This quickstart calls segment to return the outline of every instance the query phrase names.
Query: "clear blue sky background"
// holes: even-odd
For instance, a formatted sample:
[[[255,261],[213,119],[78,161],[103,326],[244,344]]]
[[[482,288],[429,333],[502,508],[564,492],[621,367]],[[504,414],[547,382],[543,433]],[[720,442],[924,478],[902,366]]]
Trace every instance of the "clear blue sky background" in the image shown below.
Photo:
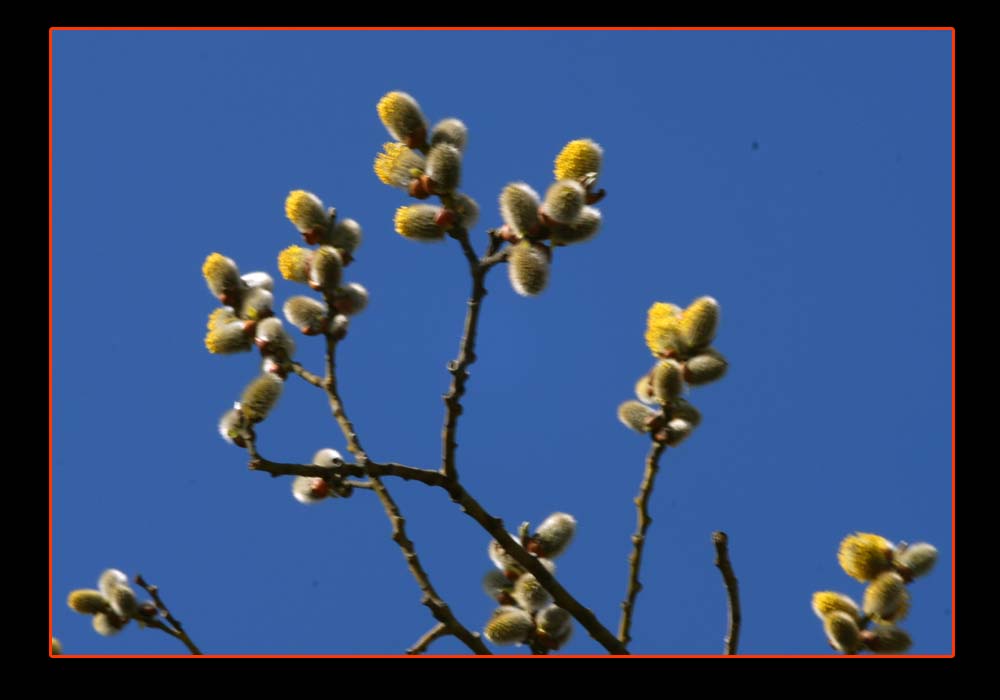
[[[247,471],[245,453],[219,439],[215,423],[259,369],[258,355],[212,356],[204,348],[205,317],[216,305],[199,274],[202,261],[214,250],[234,258],[243,271],[276,271],[276,254],[301,239],[282,211],[288,190],[306,188],[363,225],[366,238],[347,277],[368,287],[372,299],[339,351],[341,390],[373,459],[436,467],[449,361],[456,353],[470,283],[457,243],[418,244],[394,234],[391,217],[406,195],[377,181],[372,160],[387,136],[374,110],[380,95],[395,88],[416,95],[430,121],[457,115],[471,129],[462,186],[483,208],[473,239],[481,251],[504,183],[524,179],[543,192],[559,149],[571,138],[592,137],[605,147],[603,230],[592,242],[558,251],[549,290],[532,300],[513,294],[504,267],[492,271],[458,440],[462,482],[512,529],[561,509],[579,518],[578,539],[558,563],[560,580],[608,626],[616,629],[647,439],[620,426],[614,412],[652,362],[642,336],[650,303],[716,296],[724,311],[716,345],[732,363],[725,380],[691,392],[705,423],[686,444],[665,454],[655,492],[632,649],[646,653],[719,653],[726,624],[725,594],[713,563],[712,530],[726,530],[742,591],[745,653],[830,653],[809,598],[818,589],[863,592],[836,564],[838,542],[856,529],[939,547],[939,568],[913,585],[914,609],[905,623],[920,654],[951,652],[951,65],[949,32],[77,32],[58,31],[53,36],[53,616],[55,633],[70,653],[175,653],[184,649],[166,634],[130,627],[115,638],[102,638],[64,604],[70,589],[93,586],[106,566],[148,576],[207,653],[399,653],[433,624],[372,493],[308,508],[292,500],[289,481]],[[489,537],[438,490],[390,479],[426,568],[462,623],[479,630],[494,607],[480,590]],[[308,461],[321,446],[347,451],[321,393],[292,376],[275,414],[259,429],[261,451],[278,461]],[[323,342],[297,335],[300,362],[321,372]],[[566,652],[603,652],[579,627]],[[276,298],[309,292],[279,278]],[[450,637],[432,651],[465,653]]]

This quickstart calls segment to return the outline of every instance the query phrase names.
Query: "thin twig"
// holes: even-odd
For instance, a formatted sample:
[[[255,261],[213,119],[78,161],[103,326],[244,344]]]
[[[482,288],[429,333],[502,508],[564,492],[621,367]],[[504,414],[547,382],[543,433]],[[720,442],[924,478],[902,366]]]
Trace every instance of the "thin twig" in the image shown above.
[[[148,593],[159,611],[170,626],[168,626],[157,620],[143,620],[146,625],[163,631],[173,636],[183,643],[193,655],[204,655],[190,638],[184,629],[182,623],[173,616],[163,602],[160,596],[158,587],[145,581],[141,574],[137,574],[134,581]]]
[[[458,356],[448,363],[447,369],[453,377],[448,391],[443,398],[446,408],[444,426],[442,430],[442,458],[441,473],[451,479],[457,479],[457,470],[455,462],[456,436],[458,419],[462,412],[461,399],[465,392],[465,385],[469,375],[467,368],[476,360],[475,347],[481,303],[487,292],[484,282],[485,277],[492,265],[487,265],[478,259],[465,230],[457,229],[450,234],[458,241],[468,262],[472,281],[472,289],[467,304],[467,312]],[[498,244],[496,236],[490,231],[490,248],[487,252],[487,257],[493,255]]]
[[[492,654],[478,635],[470,631],[459,622],[443,599],[438,595],[420,561],[413,542],[408,537],[405,530],[405,521],[397,505],[377,473],[368,467],[371,463],[361,444],[353,424],[348,417],[337,388],[335,351],[338,341],[327,335],[326,372],[324,385],[333,415],[340,426],[346,440],[348,449],[360,463],[390,520],[393,532],[392,538],[400,548],[411,572],[424,595],[421,601],[438,621],[446,625],[451,633],[477,654]]]
[[[646,458],[645,469],[638,496],[634,500],[637,510],[637,529],[631,539],[633,546],[629,559],[630,566],[629,581],[626,597],[621,605],[622,611],[619,628],[618,638],[625,646],[631,642],[630,630],[636,599],[642,588],[639,578],[646,533],[653,520],[647,508],[659,467],[659,460],[666,447],[663,443],[654,441]]]
[[[438,623],[418,639],[416,643],[405,651],[407,655],[418,655],[424,653],[435,640],[450,633],[447,625],[443,623]]]
[[[721,531],[717,531],[712,534],[716,552],[715,566],[720,570],[728,596],[728,628],[724,643],[724,652],[728,655],[736,655],[741,625],[741,611],[739,597],[738,582],[733,570],[728,553],[728,537],[726,533]]]
[[[305,369],[302,365],[297,362],[292,362],[291,365],[293,372],[309,383],[317,387],[323,388],[323,378]]]
[[[610,631],[601,624],[590,610],[586,608],[562,587],[551,574],[506,531],[502,520],[493,516],[457,482],[445,478],[440,472],[394,463],[378,463],[370,461],[364,466],[357,464],[342,464],[328,467],[308,464],[287,464],[271,462],[254,451],[249,465],[250,469],[268,473],[275,477],[285,475],[320,476],[390,476],[419,482],[429,486],[443,489],[462,510],[498,541],[508,554],[539,581],[540,585],[552,595],[555,603],[570,612],[595,640],[613,654],[627,654],[625,647]],[[250,441],[248,449],[253,446]]]

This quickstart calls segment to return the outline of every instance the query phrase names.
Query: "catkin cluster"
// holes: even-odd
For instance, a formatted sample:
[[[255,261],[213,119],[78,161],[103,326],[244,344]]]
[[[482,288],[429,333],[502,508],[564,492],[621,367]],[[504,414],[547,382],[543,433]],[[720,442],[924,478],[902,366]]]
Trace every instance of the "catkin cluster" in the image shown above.
[[[392,91],[383,96],[377,106],[378,115],[389,133],[397,141],[385,143],[374,164],[375,173],[382,183],[405,190],[414,199],[425,200],[436,194],[441,205],[421,204],[399,207],[394,218],[395,231],[407,239],[426,242],[442,241],[448,231],[467,230],[476,224],[479,213],[478,204],[469,196],[458,191],[461,180],[462,158],[467,142],[467,128],[461,120],[454,118],[441,119],[429,132],[426,120],[416,100],[405,92]]]
[[[534,576],[523,569],[502,547],[497,541],[492,540],[487,553],[497,569],[484,575],[483,586],[485,593],[500,604],[484,628],[486,639],[497,645],[529,644],[556,651],[568,641],[572,633],[572,618],[569,612],[553,604],[551,597]],[[534,534],[528,536],[529,526],[526,522],[522,527],[521,545],[530,553],[551,573],[555,573],[554,559],[565,551],[575,534],[576,521],[570,514],[554,513],[543,521]]]
[[[273,278],[263,271],[241,275],[234,260],[213,252],[206,260],[202,269],[208,287],[223,305],[210,313],[205,344],[211,353],[229,354],[258,348],[263,359],[262,372],[246,386],[240,400],[220,418],[219,432],[226,441],[244,448],[253,434],[253,426],[264,420],[280,398],[296,349],[295,343],[274,311]],[[354,219],[338,220],[335,207],[326,208],[314,193],[295,189],[286,197],[285,214],[311,248],[293,245],[278,254],[278,269],[284,279],[305,284],[322,295],[322,300],[303,295],[290,297],[283,306],[284,318],[305,335],[327,335],[339,340],[346,335],[349,317],[362,311],[368,304],[368,291],[360,284],[343,282],[343,269],[352,262],[362,239],[362,229]],[[342,485],[330,482],[327,486],[330,495],[344,495]]]
[[[118,633],[127,625],[130,620],[135,619],[141,626],[158,615],[157,607],[150,601],[139,603],[126,575],[117,569],[107,569],[101,575],[98,582],[98,589],[78,589],[71,592],[67,600],[68,607],[79,613],[91,615],[94,630],[102,636],[110,636]]]
[[[524,296],[534,296],[544,290],[548,284],[553,248],[591,240],[601,227],[601,212],[591,205],[603,198],[605,192],[594,190],[603,159],[601,146],[589,139],[578,139],[568,143],[556,157],[554,171],[555,181],[549,186],[543,200],[531,186],[524,182],[509,183],[502,191],[499,199],[501,215],[504,222],[499,234],[512,244],[509,259],[509,274],[513,290]]]
[[[641,433],[651,433],[654,440],[674,447],[690,435],[701,422],[701,413],[682,396],[685,385],[698,386],[720,379],[726,372],[728,365],[721,353],[711,347],[718,326],[720,310],[717,301],[711,297],[700,297],[685,309],[668,303],[654,303],[648,312],[646,336],[647,345],[659,362],[637,382],[635,390],[638,400],[625,401],[618,408],[618,419],[629,428]],[[660,411],[652,410],[651,405],[660,407]]]
[[[827,638],[832,648],[845,654],[852,655],[866,650],[879,654],[898,654],[907,651],[913,643],[909,634],[896,624],[909,613],[911,598],[907,585],[932,569],[937,559],[937,548],[927,543],[908,544],[904,542],[896,545],[878,534],[856,533],[842,540],[838,554],[838,561],[846,573],[857,580],[868,583],[861,608],[847,595],[833,591],[818,591],[812,597],[812,609],[822,621]]]

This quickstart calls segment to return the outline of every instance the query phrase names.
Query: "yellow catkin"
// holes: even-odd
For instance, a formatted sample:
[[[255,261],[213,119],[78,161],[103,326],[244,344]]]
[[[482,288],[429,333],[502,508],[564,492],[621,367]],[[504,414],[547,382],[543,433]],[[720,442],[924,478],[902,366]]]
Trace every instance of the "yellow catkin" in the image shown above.
[[[647,326],[645,336],[646,344],[655,356],[678,352],[681,348],[680,322],[681,312],[680,308],[673,304],[657,302],[650,307],[647,316]]]
[[[568,142],[555,159],[554,175],[556,180],[569,179],[578,179],[590,173],[599,173],[601,167],[603,151],[599,145],[590,139],[580,139]]]
[[[893,547],[892,543],[880,536],[869,533],[856,533],[845,538],[841,543],[838,555],[838,560],[841,566],[848,575],[860,581],[867,581],[872,580],[890,567],[890,558]]]

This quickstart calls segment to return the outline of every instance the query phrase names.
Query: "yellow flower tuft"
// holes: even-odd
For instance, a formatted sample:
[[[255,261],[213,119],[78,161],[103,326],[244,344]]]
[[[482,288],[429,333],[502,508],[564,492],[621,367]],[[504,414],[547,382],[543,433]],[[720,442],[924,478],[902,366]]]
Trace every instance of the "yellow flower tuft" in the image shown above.
[[[680,351],[682,344],[682,338],[680,329],[681,309],[675,305],[667,303],[657,302],[649,309],[647,317],[647,328],[645,336],[646,343],[653,355],[658,357],[665,354],[675,354]]]
[[[401,143],[386,143],[383,147],[383,153],[377,154],[374,165],[374,171],[382,183],[406,190],[411,180],[423,174],[425,167],[425,158]]]
[[[423,241],[435,241],[443,239],[445,234],[445,229],[437,224],[437,219],[442,210],[441,207],[424,204],[404,206],[398,208],[394,218],[395,231],[406,238]]]
[[[425,139],[427,131],[427,124],[419,106],[415,99],[407,93],[396,91],[392,91],[383,96],[377,104],[377,112],[382,122],[393,137],[412,146],[417,146]]]
[[[253,343],[252,336],[245,331],[243,322],[238,320],[218,325],[210,330],[205,337],[205,346],[211,354],[229,354],[251,350]]]
[[[845,538],[841,543],[838,555],[838,560],[841,566],[848,575],[859,581],[871,581],[890,568],[890,558],[893,548],[892,543],[880,536],[869,533],[856,533]]]
[[[208,330],[213,330],[230,322],[238,320],[235,311],[230,307],[219,307],[212,311],[209,317],[207,325]]]
[[[279,271],[284,279],[292,281],[305,283],[308,279],[309,266],[311,261],[312,251],[293,244],[280,252],[278,258],[278,265]]]
[[[329,224],[329,218],[320,199],[313,194],[303,190],[294,190],[289,193],[285,203],[285,212],[287,217],[300,231],[304,233],[317,229],[325,229]]]
[[[822,619],[833,613],[838,611],[847,613],[851,615],[856,619],[861,617],[859,609],[852,599],[845,595],[834,591],[821,591],[814,593],[812,600],[812,608],[816,615]]]
[[[233,260],[218,253],[211,253],[203,263],[202,272],[211,293],[221,299],[226,299],[223,303],[232,304],[230,297],[236,297],[242,285],[236,264]]]
[[[601,166],[603,150],[598,144],[589,139],[579,139],[567,143],[555,160],[554,176],[556,180],[571,179],[577,180],[590,173],[599,173]]]
[[[485,627],[484,634],[489,641],[498,645],[521,644],[534,629],[535,625],[530,614],[516,607],[510,606],[501,606]]]

